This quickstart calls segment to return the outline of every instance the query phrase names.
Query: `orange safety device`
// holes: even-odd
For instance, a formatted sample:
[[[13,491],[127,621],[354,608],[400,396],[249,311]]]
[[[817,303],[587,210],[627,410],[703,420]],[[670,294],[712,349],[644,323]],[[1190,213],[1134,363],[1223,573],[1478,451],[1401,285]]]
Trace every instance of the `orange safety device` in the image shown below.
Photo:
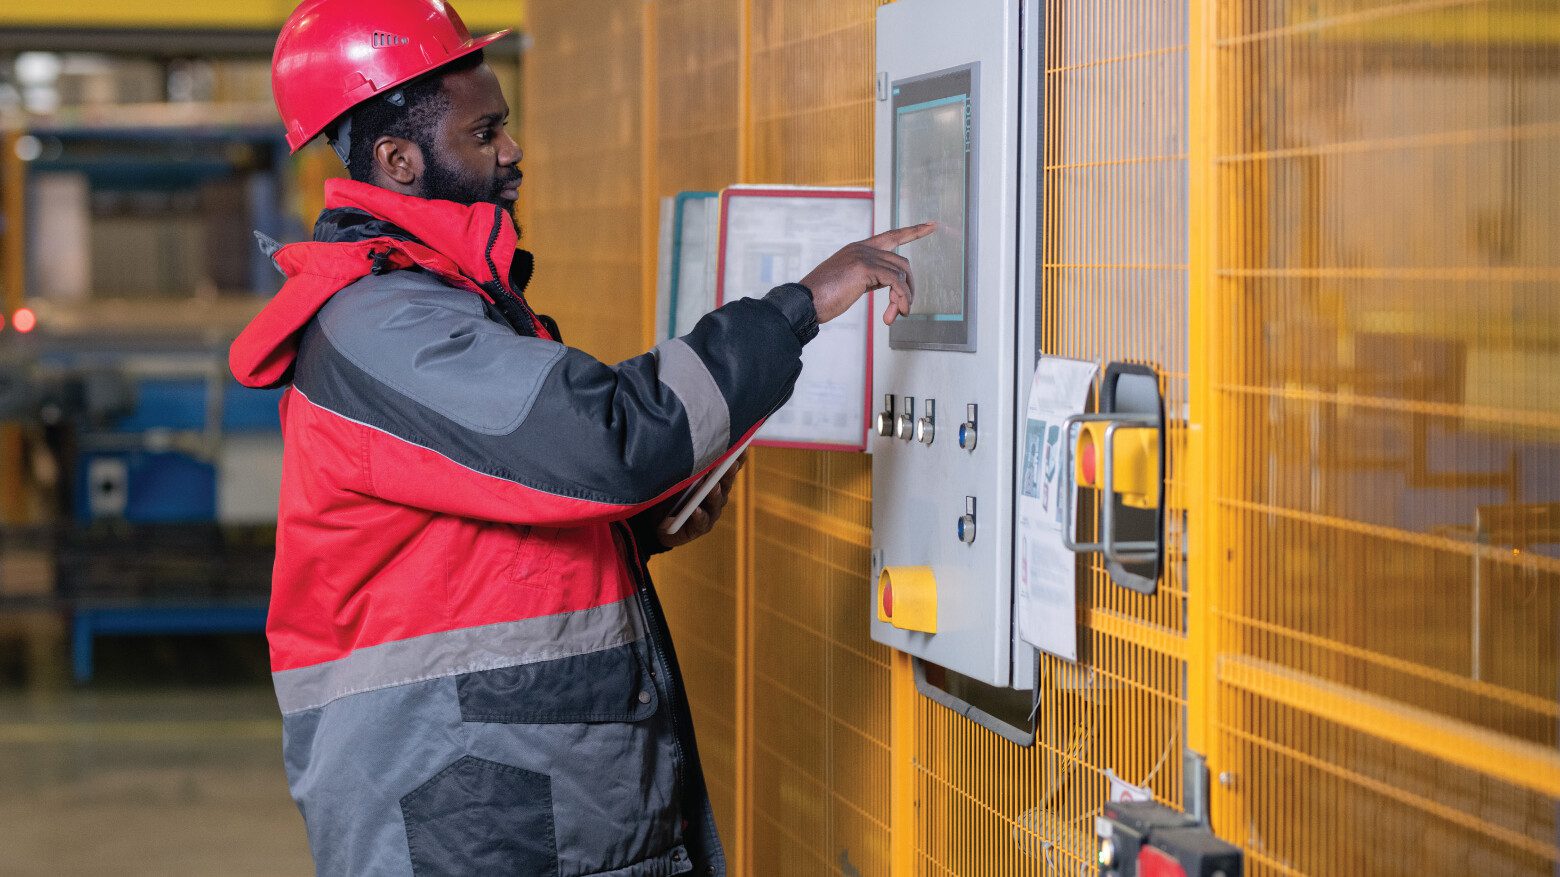
[[[272,59],[272,85],[275,102],[285,125],[287,143],[295,153],[354,106],[478,50],[511,33],[509,28],[475,40],[453,7],[440,0],[307,0],[298,6],[282,27]]]
[[[913,567],[884,567],[879,576],[877,618],[900,629],[930,633],[937,633],[937,587],[934,572],[929,566]]]
[[[1117,426],[1113,435],[1111,464],[1114,468],[1112,490],[1120,496],[1124,505],[1141,509],[1158,508],[1161,477],[1159,455],[1159,430],[1155,427]],[[1074,455],[1076,483],[1081,487],[1103,489],[1102,467],[1105,463],[1105,434],[1109,424],[1100,420],[1080,423]]]

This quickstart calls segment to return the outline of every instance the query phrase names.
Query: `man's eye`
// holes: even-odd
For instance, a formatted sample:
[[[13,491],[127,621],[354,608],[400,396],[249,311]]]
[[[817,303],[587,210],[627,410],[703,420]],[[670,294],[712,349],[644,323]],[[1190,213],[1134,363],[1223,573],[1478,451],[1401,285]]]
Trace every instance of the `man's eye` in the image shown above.
[[[493,133],[488,130],[477,132],[477,139],[481,142],[485,143],[491,141],[493,138]]]

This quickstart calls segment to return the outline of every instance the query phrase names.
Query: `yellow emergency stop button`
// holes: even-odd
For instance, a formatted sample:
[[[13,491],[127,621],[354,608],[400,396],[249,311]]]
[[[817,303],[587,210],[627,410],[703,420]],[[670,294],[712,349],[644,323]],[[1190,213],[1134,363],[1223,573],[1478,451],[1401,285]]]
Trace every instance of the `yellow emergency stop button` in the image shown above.
[[[1145,509],[1158,508],[1160,490],[1159,430],[1154,427],[1120,426],[1113,433],[1113,467],[1112,488],[1127,506]],[[1091,421],[1080,424],[1074,457],[1076,481],[1080,487],[1103,488],[1102,462],[1105,456],[1104,439],[1107,422]]]
[[[935,577],[931,568],[926,566],[894,567],[884,567],[879,576],[877,592],[877,619],[901,629],[930,633],[937,632],[937,591]]]

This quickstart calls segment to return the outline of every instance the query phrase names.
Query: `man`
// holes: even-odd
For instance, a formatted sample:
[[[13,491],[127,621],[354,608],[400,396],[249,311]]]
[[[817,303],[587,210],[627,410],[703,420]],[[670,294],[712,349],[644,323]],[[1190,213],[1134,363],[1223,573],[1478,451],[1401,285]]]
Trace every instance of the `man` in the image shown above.
[[[520,184],[520,151],[503,127],[509,110],[480,49],[503,34],[474,41],[451,7],[436,0],[308,0],[288,19],[273,57],[273,91],[294,150],[325,132],[353,177],[331,182],[313,240],[272,251],[289,282],[232,346],[232,371],[250,387],[291,385],[282,402],[285,453],[269,636],[289,780],[321,874],[722,874],[726,866],[708,803],[677,663],[644,563],[646,555],[709,530],[726,500],[717,488],[681,537],[659,535],[669,498],[732,452],[790,393],[805,342],[870,288],[892,288],[885,320],[909,311],[909,264],[888,250],[931,230],[893,231],[844,249],[797,283],[728,304],[652,352],[611,367],[560,343],[557,327],[526,305],[531,256],[518,249],[510,212]]]

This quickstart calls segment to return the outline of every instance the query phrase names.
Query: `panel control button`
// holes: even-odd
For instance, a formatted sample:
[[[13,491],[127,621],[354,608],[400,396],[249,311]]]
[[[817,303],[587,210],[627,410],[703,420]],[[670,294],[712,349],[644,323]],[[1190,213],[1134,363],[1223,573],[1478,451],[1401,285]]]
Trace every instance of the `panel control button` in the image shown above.
[[[973,451],[977,443],[977,405],[973,403],[967,405],[967,413],[966,420],[958,427],[958,444],[960,448],[969,451]]]
[[[975,496],[966,496],[965,514],[958,519],[956,527],[957,538],[965,544],[972,544],[976,538]]]
[[[924,414],[916,423],[915,436],[916,440],[926,445],[930,445],[934,442],[935,434],[935,400],[926,399],[923,406]]]
[[[913,438],[915,424],[914,419],[914,397],[905,396],[904,401],[904,409],[897,418],[896,435],[900,440],[909,441]]]
[[[884,408],[877,413],[875,425],[876,431],[881,437],[893,437],[895,427],[895,396],[891,394],[884,394]]]

